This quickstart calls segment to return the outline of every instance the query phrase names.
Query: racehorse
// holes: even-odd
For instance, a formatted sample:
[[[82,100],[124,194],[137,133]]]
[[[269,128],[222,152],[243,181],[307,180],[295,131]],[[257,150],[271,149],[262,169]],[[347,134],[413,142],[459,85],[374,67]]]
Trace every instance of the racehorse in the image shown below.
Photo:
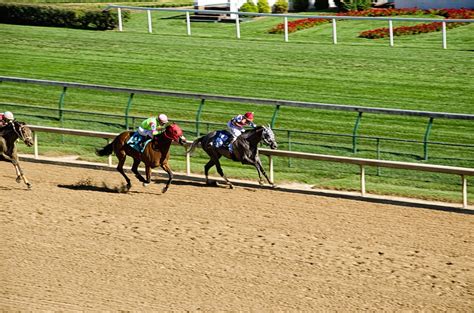
[[[215,165],[218,172],[224,179],[229,187],[233,188],[232,184],[224,174],[219,159],[224,156],[235,161],[239,161],[243,164],[249,164],[255,166],[258,172],[260,186],[264,183],[261,175],[262,173],[270,185],[274,187],[274,183],[270,181],[263,167],[258,154],[258,144],[262,141],[272,149],[277,149],[277,144],[274,133],[270,127],[263,126],[259,126],[244,133],[233,142],[232,147],[233,152],[230,152],[228,148],[224,146],[216,147],[215,143],[216,136],[219,136],[219,131],[214,131],[195,140],[188,151],[188,153],[192,153],[199,144],[209,156],[210,160],[205,166],[206,184],[211,185],[208,176],[209,169]]]
[[[28,189],[31,189],[32,185],[27,179],[24,174],[19,164],[16,143],[17,139],[21,140],[29,147],[33,146],[34,142],[33,139],[32,132],[29,127],[27,127],[25,123],[16,121],[14,121],[3,127],[0,130],[0,160],[11,162],[15,168],[17,176],[16,181],[18,184],[22,181],[27,185]]]
[[[177,124],[171,124],[166,127],[164,132],[153,137],[151,141],[147,143],[142,153],[137,151],[127,143],[134,133],[133,131],[125,131],[119,134],[111,143],[96,151],[97,155],[102,156],[106,156],[115,153],[119,161],[117,169],[125,179],[127,183],[127,190],[131,189],[131,181],[124,172],[123,168],[127,155],[133,158],[132,172],[135,174],[136,178],[146,186],[151,183],[151,169],[160,166],[163,170],[167,172],[169,178],[165,186],[161,192],[166,193],[173,178],[173,174],[171,168],[168,163],[170,152],[169,152],[172,141],[176,141],[182,145],[186,142],[183,132]],[[138,167],[141,162],[144,162],[146,169],[146,181],[138,171]]]

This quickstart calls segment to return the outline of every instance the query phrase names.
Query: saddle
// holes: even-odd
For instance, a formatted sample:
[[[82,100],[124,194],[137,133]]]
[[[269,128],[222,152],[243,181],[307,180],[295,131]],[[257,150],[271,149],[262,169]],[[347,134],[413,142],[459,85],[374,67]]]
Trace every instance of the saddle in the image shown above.
[[[228,131],[224,130],[219,130],[221,131],[217,131],[212,143],[213,143],[213,146],[217,148],[224,147],[229,149],[229,144],[232,137],[232,136]]]
[[[141,135],[137,132],[135,132],[130,138],[127,142],[127,146],[128,145],[135,150],[140,153],[144,153],[143,152],[146,146],[152,139],[150,138],[147,139],[147,138]]]

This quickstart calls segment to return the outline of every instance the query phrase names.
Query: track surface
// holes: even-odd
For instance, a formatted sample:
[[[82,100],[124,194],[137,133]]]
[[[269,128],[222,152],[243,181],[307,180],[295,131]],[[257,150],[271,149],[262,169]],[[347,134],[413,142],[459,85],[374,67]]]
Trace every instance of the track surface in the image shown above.
[[[34,185],[29,192],[22,184],[16,184],[12,165],[0,161],[0,310],[69,310],[240,311],[292,311],[415,310],[472,312],[474,305],[474,215],[411,207],[372,203],[276,191],[240,187],[234,190],[206,187],[197,182],[175,181],[168,192],[162,196],[163,179],[145,188],[136,182],[128,194],[114,192],[123,181],[118,173],[23,162],[25,172]]]

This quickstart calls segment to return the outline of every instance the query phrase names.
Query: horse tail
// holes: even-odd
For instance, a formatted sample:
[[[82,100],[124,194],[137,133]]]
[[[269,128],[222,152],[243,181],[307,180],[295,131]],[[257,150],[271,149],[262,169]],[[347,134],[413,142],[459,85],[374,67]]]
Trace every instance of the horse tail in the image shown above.
[[[101,156],[106,156],[111,155],[113,151],[113,147],[114,141],[113,141],[101,149],[96,149],[96,155]]]
[[[202,141],[205,136],[203,136],[199,138],[195,140],[194,140],[189,149],[187,152],[188,153],[191,155],[194,151],[196,148],[197,147],[202,144]]]

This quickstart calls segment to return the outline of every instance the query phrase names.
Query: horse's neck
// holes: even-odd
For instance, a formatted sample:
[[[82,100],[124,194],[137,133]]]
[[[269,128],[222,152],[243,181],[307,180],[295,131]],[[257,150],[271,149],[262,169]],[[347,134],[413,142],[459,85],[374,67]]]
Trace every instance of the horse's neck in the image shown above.
[[[243,134],[243,135],[240,136],[244,138],[251,144],[249,145],[255,145],[255,146],[261,141],[263,129],[261,128],[257,128]]]
[[[163,151],[164,149],[168,150],[170,148],[172,141],[164,136],[164,133],[163,133],[157,137],[156,140],[156,144],[157,144],[159,149]]]
[[[6,142],[15,142],[19,137],[17,133],[14,128],[14,125],[10,125],[12,124],[5,126],[2,128],[0,128],[0,136],[4,138]]]

